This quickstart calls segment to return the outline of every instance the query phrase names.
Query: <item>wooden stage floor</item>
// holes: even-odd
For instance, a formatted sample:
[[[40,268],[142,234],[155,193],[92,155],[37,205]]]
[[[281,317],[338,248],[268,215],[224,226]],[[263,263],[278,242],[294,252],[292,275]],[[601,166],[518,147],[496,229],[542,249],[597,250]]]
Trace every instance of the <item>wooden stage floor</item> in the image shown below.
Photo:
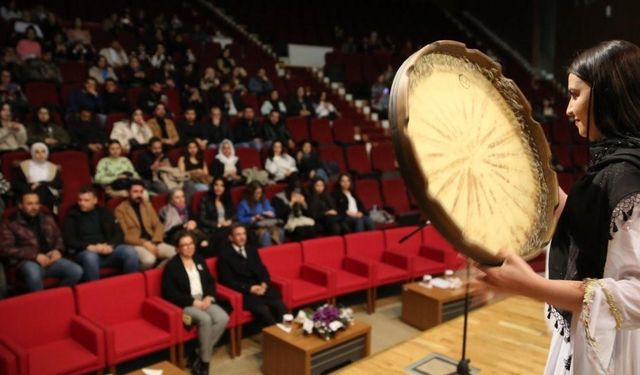
[[[467,357],[471,359],[471,367],[479,369],[481,374],[543,374],[550,338],[545,324],[543,303],[522,297],[510,297],[470,312],[468,326]],[[432,353],[438,353],[458,361],[461,353],[463,318],[460,317],[423,332],[415,338],[348,366],[337,373],[342,375],[407,374],[405,368]]]

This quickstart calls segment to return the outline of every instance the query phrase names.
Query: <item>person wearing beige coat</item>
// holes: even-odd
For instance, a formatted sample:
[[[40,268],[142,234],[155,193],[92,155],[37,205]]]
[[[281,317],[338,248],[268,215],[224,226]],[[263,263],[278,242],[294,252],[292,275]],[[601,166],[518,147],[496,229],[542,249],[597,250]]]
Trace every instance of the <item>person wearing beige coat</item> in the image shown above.
[[[174,122],[166,116],[166,108],[164,103],[157,103],[154,109],[154,117],[150,119],[147,123],[153,134],[153,136],[160,138],[164,146],[165,145],[174,146],[178,144],[180,137]]]
[[[129,198],[125,200],[116,207],[115,212],[115,216],[121,227],[124,234],[124,240],[125,244],[132,245],[136,250],[140,263],[140,268],[143,270],[149,269],[155,265],[158,259],[164,260],[159,266],[164,265],[165,261],[172,257],[176,254],[175,247],[163,242],[164,232],[164,226],[160,221],[156,212],[152,205],[147,201],[143,199],[144,191],[144,186],[142,182],[138,180],[131,183],[129,190]]]

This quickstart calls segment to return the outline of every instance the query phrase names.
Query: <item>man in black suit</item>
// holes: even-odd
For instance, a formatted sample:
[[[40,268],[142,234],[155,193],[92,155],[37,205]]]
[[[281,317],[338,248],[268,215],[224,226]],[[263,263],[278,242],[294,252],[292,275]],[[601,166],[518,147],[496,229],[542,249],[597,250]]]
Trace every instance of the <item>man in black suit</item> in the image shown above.
[[[272,287],[269,273],[259,257],[256,246],[247,243],[247,232],[245,226],[236,224],[231,227],[231,232],[229,237],[231,244],[220,251],[218,259],[217,268],[220,283],[228,286],[243,294],[243,305],[244,309],[251,311],[255,319],[264,327],[269,326],[281,321],[283,315],[288,312],[282,301],[280,293]]]

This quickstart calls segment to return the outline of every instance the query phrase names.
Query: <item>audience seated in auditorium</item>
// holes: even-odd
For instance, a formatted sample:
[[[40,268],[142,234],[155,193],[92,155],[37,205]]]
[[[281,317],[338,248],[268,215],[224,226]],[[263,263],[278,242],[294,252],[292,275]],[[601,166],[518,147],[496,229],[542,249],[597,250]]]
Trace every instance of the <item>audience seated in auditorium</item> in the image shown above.
[[[16,114],[21,115],[25,114],[29,109],[29,104],[25,95],[22,90],[21,86],[17,83],[13,82],[12,77],[12,73],[6,68],[1,70],[0,77],[0,102],[8,103]]]
[[[59,124],[52,121],[49,110],[46,106],[39,106],[36,111],[36,117],[32,123],[27,128],[28,144],[33,144],[37,142],[41,142],[47,145],[51,152],[64,149],[68,147],[71,140],[69,135],[65,129]]]
[[[147,85],[147,75],[144,69],[141,65],[140,61],[138,57],[132,56],[128,65],[124,69],[123,73],[123,77],[121,77],[121,81],[128,85],[130,87],[143,87]]]
[[[90,77],[95,79],[98,84],[103,85],[107,79],[119,80],[113,69],[109,64],[105,56],[100,55],[97,59],[96,63],[89,69],[88,74]]]
[[[160,43],[159,42],[156,46],[155,51],[151,57],[150,57],[149,61],[152,67],[157,69],[161,68],[163,64],[167,59],[166,54],[165,56],[166,49],[164,44]]]
[[[5,202],[8,198],[8,193],[13,192],[11,189],[11,182],[6,179],[2,173],[0,173],[0,218],[4,212],[5,208]]]
[[[108,78],[105,82],[104,87],[104,91],[102,95],[105,111],[106,114],[115,113],[130,113],[129,105],[127,99],[124,94],[120,89],[117,82],[115,80]]]
[[[142,109],[145,114],[151,114],[156,107],[157,103],[162,103],[167,104],[168,100],[167,96],[163,92],[163,83],[156,78],[152,79],[148,88],[141,92],[138,98],[137,103],[138,107]]]
[[[109,66],[116,68],[125,66],[129,64],[129,60],[126,52],[123,48],[118,40],[113,40],[110,46],[102,48],[99,52],[100,55],[105,57]]]
[[[16,46],[16,52],[19,58],[24,61],[29,59],[40,58],[42,53],[42,47],[40,43],[37,39],[36,31],[34,27],[31,26],[26,29],[25,37],[19,40]]]
[[[39,202],[50,210],[49,211],[55,213],[54,209],[60,201],[60,196],[63,185],[58,166],[48,161],[49,153],[47,146],[43,143],[38,142],[31,146],[31,158],[20,162],[19,166],[14,174],[13,186],[16,192],[20,195],[30,191],[36,192],[39,197]]]
[[[65,258],[65,249],[60,231],[51,215],[41,212],[38,194],[34,192],[27,192],[19,198],[19,210],[12,214],[0,224],[0,253],[9,265],[16,267],[18,277],[24,284],[27,291],[34,291],[43,289],[43,279],[47,277],[54,277],[60,279],[60,285],[70,286],[76,284],[82,277],[83,272],[80,266]]]
[[[206,67],[202,76],[200,80],[200,90],[204,93],[209,96],[213,93],[214,90],[218,89],[220,85],[220,81],[214,68],[212,67]]]
[[[130,118],[115,123],[110,135],[110,139],[115,139],[119,141],[125,153],[129,153],[133,149],[142,147],[148,144],[153,135],[152,131],[145,120],[141,109],[135,109],[132,113]]]
[[[153,136],[161,139],[163,145],[174,146],[179,142],[179,135],[173,120],[167,117],[166,105],[163,103],[157,103],[154,108],[153,116],[147,123],[152,132]]]
[[[263,146],[265,138],[264,126],[255,119],[255,114],[253,108],[249,107],[246,107],[243,112],[243,117],[236,125],[234,129],[233,137],[236,147],[252,147],[260,150]]]
[[[140,176],[144,181],[145,185],[154,192],[159,193],[169,192],[171,188],[167,186],[166,182],[160,179],[158,173],[163,168],[171,168],[172,165],[167,154],[163,152],[162,144],[160,139],[156,137],[152,137],[149,141],[147,150],[140,155],[136,164],[136,168]]]
[[[175,66],[171,60],[165,60],[161,63],[160,67],[156,68],[155,73],[155,77],[159,80],[164,83],[167,88],[176,88],[176,78],[177,78],[175,70]]]
[[[296,166],[296,162],[294,158],[288,154],[281,141],[277,140],[272,143],[269,155],[265,162],[265,170],[269,173],[270,179],[276,182],[283,182],[290,183],[297,179],[298,179],[298,170]]]
[[[199,208],[199,222],[200,228],[208,234],[211,245],[209,248],[210,252],[204,253],[203,256],[208,257],[218,255],[220,249],[227,244],[228,238],[235,213],[233,207],[228,189],[226,188],[225,181],[221,178],[215,178],[211,186],[210,192],[203,196]]]
[[[100,159],[97,165],[94,181],[97,185],[101,186],[109,197],[128,197],[129,183],[134,179],[140,178],[132,163],[129,158],[122,156],[122,148],[120,144],[117,140],[110,140],[108,144],[108,155]]]
[[[306,180],[308,179],[319,178],[326,182],[328,179],[328,175],[325,169],[324,169],[318,153],[314,148],[311,142],[312,141],[304,140],[296,155],[297,167],[302,178]]]
[[[268,118],[264,125],[265,141],[270,142],[279,141],[286,145],[291,150],[295,149],[295,143],[292,138],[292,136],[282,120],[282,114],[276,110],[272,110],[269,114]]]
[[[164,225],[164,238],[166,243],[175,243],[178,239],[179,233],[188,232],[192,234],[196,240],[196,246],[199,254],[211,253],[210,246],[207,235],[198,228],[198,223],[192,216],[186,200],[184,191],[181,189],[173,189],[168,196],[168,203],[160,209],[159,216]]]
[[[122,229],[115,219],[114,215],[106,208],[98,205],[97,193],[91,186],[85,186],[80,189],[78,196],[77,204],[70,208],[64,219],[63,234],[64,242],[67,248],[67,253],[75,257],[76,262],[83,268],[83,280],[88,281],[100,279],[100,268],[107,267],[114,267],[119,269],[121,273],[129,273],[138,271],[138,256],[136,251],[132,246],[125,244]]]
[[[385,81],[384,75],[380,74],[377,78],[376,82],[372,85],[371,90],[371,106],[373,110],[380,115],[383,119],[387,117],[387,113],[389,104],[390,90]]]
[[[281,220],[277,219],[276,213],[269,201],[265,196],[263,187],[258,181],[253,181],[247,187],[245,197],[239,204],[237,210],[237,217],[239,222],[250,227],[256,236],[261,247],[266,247],[275,244],[281,244],[284,240],[284,231]]]
[[[315,221],[311,216],[300,182],[296,179],[290,183],[286,190],[279,193],[272,199],[272,203],[278,218],[284,222],[284,228],[286,232],[287,238],[293,241],[301,241],[316,237]]]
[[[205,161],[203,151],[199,149],[197,143],[194,141],[188,143],[184,150],[183,154],[178,161],[178,167],[182,172],[186,172],[189,176],[190,180],[193,184],[194,189],[197,191],[204,191],[209,189],[212,179]]]
[[[239,115],[242,110],[244,109],[244,105],[240,97],[239,93],[233,91],[231,83],[225,80],[220,86],[220,88],[213,93],[211,100],[212,103],[220,108],[225,116],[234,116]]]
[[[334,198],[336,203],[337,211],[342,221],[347,223],[352,231],[359,232],[374,229],[374,223],[368,215],[362,203],[356,194],[353,189],[351,176],[347,174],[340,174],[337,181],[334,192]]]
[[[296,89],[296,92],[293,96],[289,102],[287,106],[288,114],[291,116],[296,116],[309,117],[314,113],[314,109],[312,101],[306,93],[304,87],[300,86]]]
[[[76,16],[73,23],[73,28],[65,30],[68,39],[70,43],[74,43],[79,42],[85,45],[91,45],[91,35],[89,31],[83,28],[82,19]]]
[[[308,194],[309,214],[315,221],[316,232],[321,234],[330,235],[337,235],[349,232],[349,227],[347,223],[341,219],[338,213],[334,199],[327,189],[325,181],[315,176],[311,181]]]
[[[100,114],[104,113],[104,103],[97,89],[97,82],[95,78],[90,77],[85,80],[84,87],[81,89],[74,90],[71,94],[69,99],[68,112],[71,113],[78,113],[82,107],[88,109],[95,114]]]
[[[235,155],[235,149],[233,143],[228,139],[224,139],[220,144],[218,148],[218,153],[212,162],[210,170],[213,177],[217,178],[221,178],[228,184],[232,186],[240,185],[244,184],[245,180],[242,175],[239,162],[239,158]]]
[[[129,189],[129,197],[118,205],[115,210],[115,216],[121,226],[124,236],[124,243],[135,247],[140,263],[140,267],[143,271],[154,266],[158,260],[165,260],[175,255],[175,248],[163,241],[164,235],[164,227],[151,203],[143,199],[145,191],[143,181],[135,180],[131,182]]]
[[[269,97],[264,101],[261,107],[260,111],[263,116],[269,116],[272,111],[276,111],[280,112],[281,116],[284,117],[287,115],[287,109],[284,103],[279,99],[279,95],[278,91],[274,89],[269,93]]]
[[[62,82],[62,76],[61,71],[57,64],[53,60],[53,53],[49,50],[44,50],[40,59],[30,59],[23,64],[22,78],[26,81],[37,81],[57,83],[58,84]]]
[[[231,50],[227,47],[222,50],[222,54],[217,60],[217,66],[218,70],[224,75],[228,75],[227,76],[231,74],[234,67],[236,67],[236,63],[231,54]]]
[[[250,77],[248,84],[248,90],[254,95],[258,98],[269,93],[273,90],[273,85],[268,77],[264,68],[259,68],[255,76]]]
[[[67,128],[70,134],[72,142],[72,147],[86,151],[98,152],[102,151],[107,139],[104,128],[97,122],[92,112],[87,108],[81,108],[79,113],[72,116],[68,123]],[[114,138],[114,133],[112,132],[111,137]]]
[[[340,115],[337,110],[333,104],[327,100],[327,95],[324,91],[320,93],[318,102],[315,106],[315,113],[318,118],[325,118],[334,119]]]
[[[217,147],[217,145],[225,139],[233,140],[234,139],[230,128],[227,122],[224,118],[220,107],[215,105],[210,108],[209,117],[204,126],[207,137],[208,144],[212,147]]]
[[[213,355],[213,349],[225,331],[231,309],[228,304],[221,305],[216,299],[216,283],[211,275],[203,257],[196,253],[195,238],[187,233],[181,233],[177,239],[177,254],[167,263],[162,276],[162,295],[166,300],[183,309],[183,313],[191,318],[193,324],[198,325],[198,334],[199,352],[195,352],[191,364],[191,374],[198,375],[206,375],[210,373],[209,363]]]
[[[180,145],[185,146],[191,142],[196,142],[199,149],[204,150],[207,148],[208,142],[208,137],[206,125],[197,121],[198,116],[194,108],[190,107],[187,107],[184,112],[184,119],[176,124],[180,140]]]
[[[221,283],[243,294],[243,308],[250,311],[261,327],[266,327],[282,321],[283,315],[287,313],[280,294],[273,286],[269,273],[259,256],[257,248],[247,242],[247,231],[245,225],[232,225],[230,237],[231,244],[222,249],[218,258],[217,267],[217,274]]]

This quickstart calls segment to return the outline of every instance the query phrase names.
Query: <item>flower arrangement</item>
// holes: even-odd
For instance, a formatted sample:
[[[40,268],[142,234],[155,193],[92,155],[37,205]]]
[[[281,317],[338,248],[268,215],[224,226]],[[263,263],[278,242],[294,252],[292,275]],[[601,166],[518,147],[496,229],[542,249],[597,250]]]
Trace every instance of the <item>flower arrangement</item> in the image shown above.
[[[335,336],[336,332],[347,327],[347,326],[352,325],[354,320],[353,315],[353,310],[350,308],[338,307],[326,304],[317,309],[313,312],[306,315],[311,317],[314,329],[318,335],[326,340],[329,340]]]

